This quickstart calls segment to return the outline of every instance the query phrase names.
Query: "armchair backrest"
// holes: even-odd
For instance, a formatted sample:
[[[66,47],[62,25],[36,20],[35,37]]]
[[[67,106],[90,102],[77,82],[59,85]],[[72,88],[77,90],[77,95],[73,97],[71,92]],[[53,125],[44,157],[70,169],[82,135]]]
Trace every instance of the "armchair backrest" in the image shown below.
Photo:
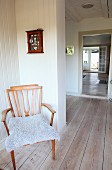
[[[42,86],[36,85],[38,84],[35,84],[31,85],[15,86],[9,87],[11,88],[6,90],[6,91],[8,98],[9,104],[12,109],[12,116],[19,116],[19,117],[23,116],[27,116],[37,114],[41,112],[42,95]]]

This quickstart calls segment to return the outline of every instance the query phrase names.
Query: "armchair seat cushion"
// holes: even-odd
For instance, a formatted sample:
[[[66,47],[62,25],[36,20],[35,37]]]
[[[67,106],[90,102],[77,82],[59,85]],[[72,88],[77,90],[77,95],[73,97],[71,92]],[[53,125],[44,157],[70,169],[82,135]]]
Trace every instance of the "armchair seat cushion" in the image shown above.
[[[60,138],[58,134],[55,130],[54,127],[50,126],[45,119],[42,114],[37,114],[37,115],[25,117],[20,117],[10,118],[10,120],[8,126],[10,135],[7,137],[5,143],[7,151],[9,152],[16,149],[16,148],[20,147],[24,145],[31,144],[38,142],[50,140],[54,140],[55,139],[59,140]]]

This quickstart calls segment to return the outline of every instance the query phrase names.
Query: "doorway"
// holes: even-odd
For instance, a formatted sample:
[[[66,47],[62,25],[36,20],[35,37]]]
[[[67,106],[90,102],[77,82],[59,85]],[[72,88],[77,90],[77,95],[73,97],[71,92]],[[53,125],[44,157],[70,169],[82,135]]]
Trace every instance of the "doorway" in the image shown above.
[[[90,67],[91,71],[95,71],[98,72],[99,68],[99,47],[97,47],[91,51],[91,61],[90,65],[91,63]]]
[[[91,71],[98,72],[99,68],[99,47],[83,47],[83,71]]]
[[[109,70],[110,54],[111,36],[110,34],[105,34],[101,35],[97,35],[83,36],[83,50],[82,61],[83,65],[82,78],[82,94],[87,95],[98,96],[103,97],[107,97],[108,91],[108,84]]]

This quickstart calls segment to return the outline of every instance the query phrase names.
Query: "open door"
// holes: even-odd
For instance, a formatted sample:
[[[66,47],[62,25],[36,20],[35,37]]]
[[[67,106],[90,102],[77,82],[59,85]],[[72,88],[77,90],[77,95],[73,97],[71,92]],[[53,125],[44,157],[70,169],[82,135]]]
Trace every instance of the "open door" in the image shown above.
[[[99,60],[99,68],[98,66],[99,70],[98,71],[102,73],[106,73],[106,64],[107,50],[107,46],[100,46],[99,51],[100,49]]]

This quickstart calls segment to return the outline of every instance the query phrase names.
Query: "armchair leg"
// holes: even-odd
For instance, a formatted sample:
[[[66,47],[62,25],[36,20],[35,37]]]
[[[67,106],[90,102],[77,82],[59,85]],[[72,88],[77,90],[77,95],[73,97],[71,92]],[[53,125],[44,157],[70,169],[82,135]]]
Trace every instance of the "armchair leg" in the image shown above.
[[[54,161],[55,159],[55,140],[52,140],[52,157]]]
[[[16,170],[16,166],[15,162],[14,151],[11,151],[10,153],[11,157],[14,170]]]

